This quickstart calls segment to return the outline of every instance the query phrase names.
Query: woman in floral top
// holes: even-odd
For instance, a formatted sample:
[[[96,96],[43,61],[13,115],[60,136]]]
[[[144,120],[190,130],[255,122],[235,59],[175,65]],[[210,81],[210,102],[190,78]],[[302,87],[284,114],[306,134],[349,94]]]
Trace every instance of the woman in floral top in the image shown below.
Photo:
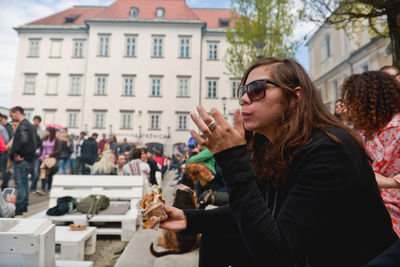
[[[349,77],[342,86],[342,96],[348,109],[350,119],[353,124],[355,129],[358,129],[365,142],[365,147],[368,150],[373,161],[372,165],[381,194],[385,204],[391,216],[394,229],[399,237],[400,235],[400,84],[392,77],[386,73],[375,71],[371,71],[360,74],[356,74]]]

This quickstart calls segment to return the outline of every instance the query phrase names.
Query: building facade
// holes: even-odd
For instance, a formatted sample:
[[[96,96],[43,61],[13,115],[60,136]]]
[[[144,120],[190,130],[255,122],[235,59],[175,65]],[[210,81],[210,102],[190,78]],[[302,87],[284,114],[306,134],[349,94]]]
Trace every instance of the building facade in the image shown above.
[[[389,38],[382,38],[372,37],[365,29],[349,35],[342,30],[336,30],[333,26],[322,25],[315,33],[307,43],[309,55],[309,70],[310,76],[319,91],[324,102],[330,111],[334,112],[335,101],[339,98],[340,91],[340,87],[346,77],[354,73],[360,73],[370,70],[377,70],[383,66],[392,64],[392,58]]]
[[[232,122],[234,109],[238,107],[235,95],[239,80],[229,75],[223,60],[224,52],[228,45],[225,38],[226,30],[230,25],[231,10],[221,9],[190,9],[183,0],[118,0],[109,6],[76,6],[40,20],[15,28],[19,35],[19,44],[12,100],[12,106],[19,105],[25,108],[28,119],[40,114],[45,124],[56,123],[69,128],[71,132],[76,134],[81,131],[114,134],[119,138],[126,138],[130,141],[144,145],[150,143],[160,143],[164,145],[165,151],[170,153],[181,143],[187,143],[190,136],[189,130],[195,127],[190,118],[189,114],[196,111],[196,106],[200,104],[206,108],[217,107]]]

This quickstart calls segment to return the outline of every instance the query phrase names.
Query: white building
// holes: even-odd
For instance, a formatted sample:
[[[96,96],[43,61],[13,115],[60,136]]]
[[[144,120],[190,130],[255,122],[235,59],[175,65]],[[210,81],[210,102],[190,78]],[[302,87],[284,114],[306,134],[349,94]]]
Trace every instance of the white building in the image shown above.
[[[334,105],[340,94],[340,88],[345,78],[354,73],[360,73],[370,70],[377,70],[383,66],[392,64],[392,59],[390,42],[390,38],[373,38],[366,29],[360,30],[352,34],[346,34],[344,30],[336,30],[333,26],[323,25],[314,34],[307,43],[309,54],[309,70],[311,78],[321,94],[322,99],[330,111],[334,113]]]
[[[165,151],[171,153],[174,145],[187,142],[190,136],[189,130],[195,127],[189,116],[199,103],[207,108],[216,107],[223,111],[223,99],[227,98],[226,105],[226,114],[232,122],[233,110],[239,106],[234,93],[240,80],[229,75],[222,59],[227,47],[225,36],[232,10],[220,9],[190,9],[183,0],[117,0],[109,6],[75,6],[67,10],[16,28],[19,35],[19,44],[12,100],[12,106],[20,105],[25,108],[28,119],[40,114],[44,123],[57,123],[69,128],[73,134],[81,131],[116,134],[119,139],[126,137],[131,141],[143,144],[150,143],[160,143],[165,145]]]

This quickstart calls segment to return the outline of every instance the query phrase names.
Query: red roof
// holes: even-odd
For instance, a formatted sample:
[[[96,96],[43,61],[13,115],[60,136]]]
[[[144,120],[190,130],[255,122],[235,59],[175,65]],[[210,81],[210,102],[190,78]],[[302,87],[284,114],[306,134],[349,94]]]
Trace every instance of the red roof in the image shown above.
[[[221,21],[229,21],[232,14],[232,10],[226,9],[192,9],[196,15],[201,19],[199,20],[206,22],[207,24],[207,28],[228,28],[220,25]],[[232,22],[229,22],[229,26],[232,27]]]
[[[165,14],[163,19],[168,20],[200,20],[187,5],[184,0],[117,0],[111,5],[98,15],[96,18],[117,19],[122,19],[130,17],[130,11],[131,7],[136,7],[139,11],[137,19],[156,19],[156,8],[164,8]]]
[[[92,18],[96,16],[107,7],[74,7],[69,9],[68,9],[41,19],[35,21],[28,24],[29,25],[84,25],[85,23],[84,21]],[[70,17],[74,17],[77,19],[71,23],[66,23],[66,18]]]
[[[163,8],[165,13],[163,20],[196,20],[206,22],[208,28],[226,28],[227,26],[220,23],[227,23],[233,11],[226,9],[192,9],[188,7],[184,0],[116,0],[114,3],[107,7],[102,7],[76,6],[47,17],[35,21],[28,24],[29,25],[85,25],[85,20],[94,19],[128,19],[130,16],[130,11],[132,7],[136,7],[139,11],[137,19],[150,20],[156,19],[156,8]]]

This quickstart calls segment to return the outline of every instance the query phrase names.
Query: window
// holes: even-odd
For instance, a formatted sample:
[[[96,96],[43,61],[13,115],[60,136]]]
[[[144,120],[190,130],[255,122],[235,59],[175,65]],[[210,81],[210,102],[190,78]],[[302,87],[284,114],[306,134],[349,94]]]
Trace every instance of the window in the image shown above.
[[[362,72],[367,72],[369,68],[368,69],[368,64],[366,64],[361,67],[361,72],[364,73]]]
[[[131,129],[133,128],[132,125],[133,111],[121,111],[121,129]]]
[[[231,92],[232,92],[231,96],[232,98],[236,98],[237,96],[237,90],[241,82],[241,81],[236,79],[232,79],[231,82]]]
[[[47,87],[46,94],[49,95],[57,95],[58,91],[58,84],[59,74],[47,74]]]
[[[107,77],[106,75],[96,75],[96,80],[95,95],[106,95]]]
[[[188,77],[178,77],[178,96],[183,97],[188,97],[189,95],[189,82],[190,78]]]
[[[43,120],[44,124],[54,124],[56,122],[55,119],[56,110],[50,109],[52,110],[48,109],[45,109],[44,112],[44,116]]]
[[[161,77],[152,77],[151,80],[151,96],[161,96]]]
[[[221,19],[223,18],[219,19],[219,23],[221,27],[229,27],[229,19],[227,18]]]
[[[123,91],[122,95],[127,96],[133,96],[134,94],[134,76],[130,76],[126,75],[127,76],[123,76]]]
[[[188,130],[188,113],[177,113],[177,130]]]
[[[207,83],[207,97],[210,98],[216,98],[217,96],[217,80],[208,80]]]
[[[99,34],[101,35],[98,36],[99,40],[98,56],[109,56],[110,35]]]
[[[154,130],[159,130],[160,128],[160,118],[161,114],[159,113],[149,113],[150,122],[149,129]]]
[[[75,75],[70,75],[70,86],[69,95],[80,95],[81,79],[82,75],[77,75],[73,74]]]
[[[61,56],[61,49],[62,39],[51,39],[51,43],[50,56],[52,58],[60,58]]]
[[[70,128],[78,128],[78,119],[79,111],[76,110],[72,111],[68,111],[67,109],[67,127]]]
[[[73,43],[73,57],[76,58],[83,58],[84,41],[85,40],[74,40]]]
[[[105,111],[94,111],[94,128],[99,129],[104,129],[105,127]]]
[[[156,17],[159,18],[163,18],[164,16],[164,12],[165,14],[164,8],[157,8],[156,11]]]
[[[36,74],[25,74],[25,81],[24,90],[23,94],[34,94],[35,92],[35,88]]]
[[[189,58],[190,56],[190,37],[181,37],[179,40],[179,46],[180,44],[179,51],[179,57],[182,58]]]
[[[163,55],[163,39],[165,38],[158,36],[154,36],[153,39],[153,47],[152,56],[155,57],[162,57]]]
[[[28,121],[31,121],[33,112],[33,109],[24,109],[24,113],[25,117]]]
[[[321,45],[322,50],[323,60],[329,58],[331,55],[331,39],[329,34],[325,35],[322,46]]]
[[[41,39],[30,39],[29,42],[30,43],[28,56],[31,57],[39,57],[40,40]]]
[[[214,42],[210,42],[209,44],[208,42],[208,59],[211,60],[217,60],[218,58],[218,46],[219,44]]]
[[[136,37],[134,36],[126,36],[125,39],[125,56],[128,57],[133,57],[135,56],[136,48]]]
[[[136,18],[137,17],[139,12],[138,8],[134,7],[131,7],[130,11],[130,15],[132,18]]]

